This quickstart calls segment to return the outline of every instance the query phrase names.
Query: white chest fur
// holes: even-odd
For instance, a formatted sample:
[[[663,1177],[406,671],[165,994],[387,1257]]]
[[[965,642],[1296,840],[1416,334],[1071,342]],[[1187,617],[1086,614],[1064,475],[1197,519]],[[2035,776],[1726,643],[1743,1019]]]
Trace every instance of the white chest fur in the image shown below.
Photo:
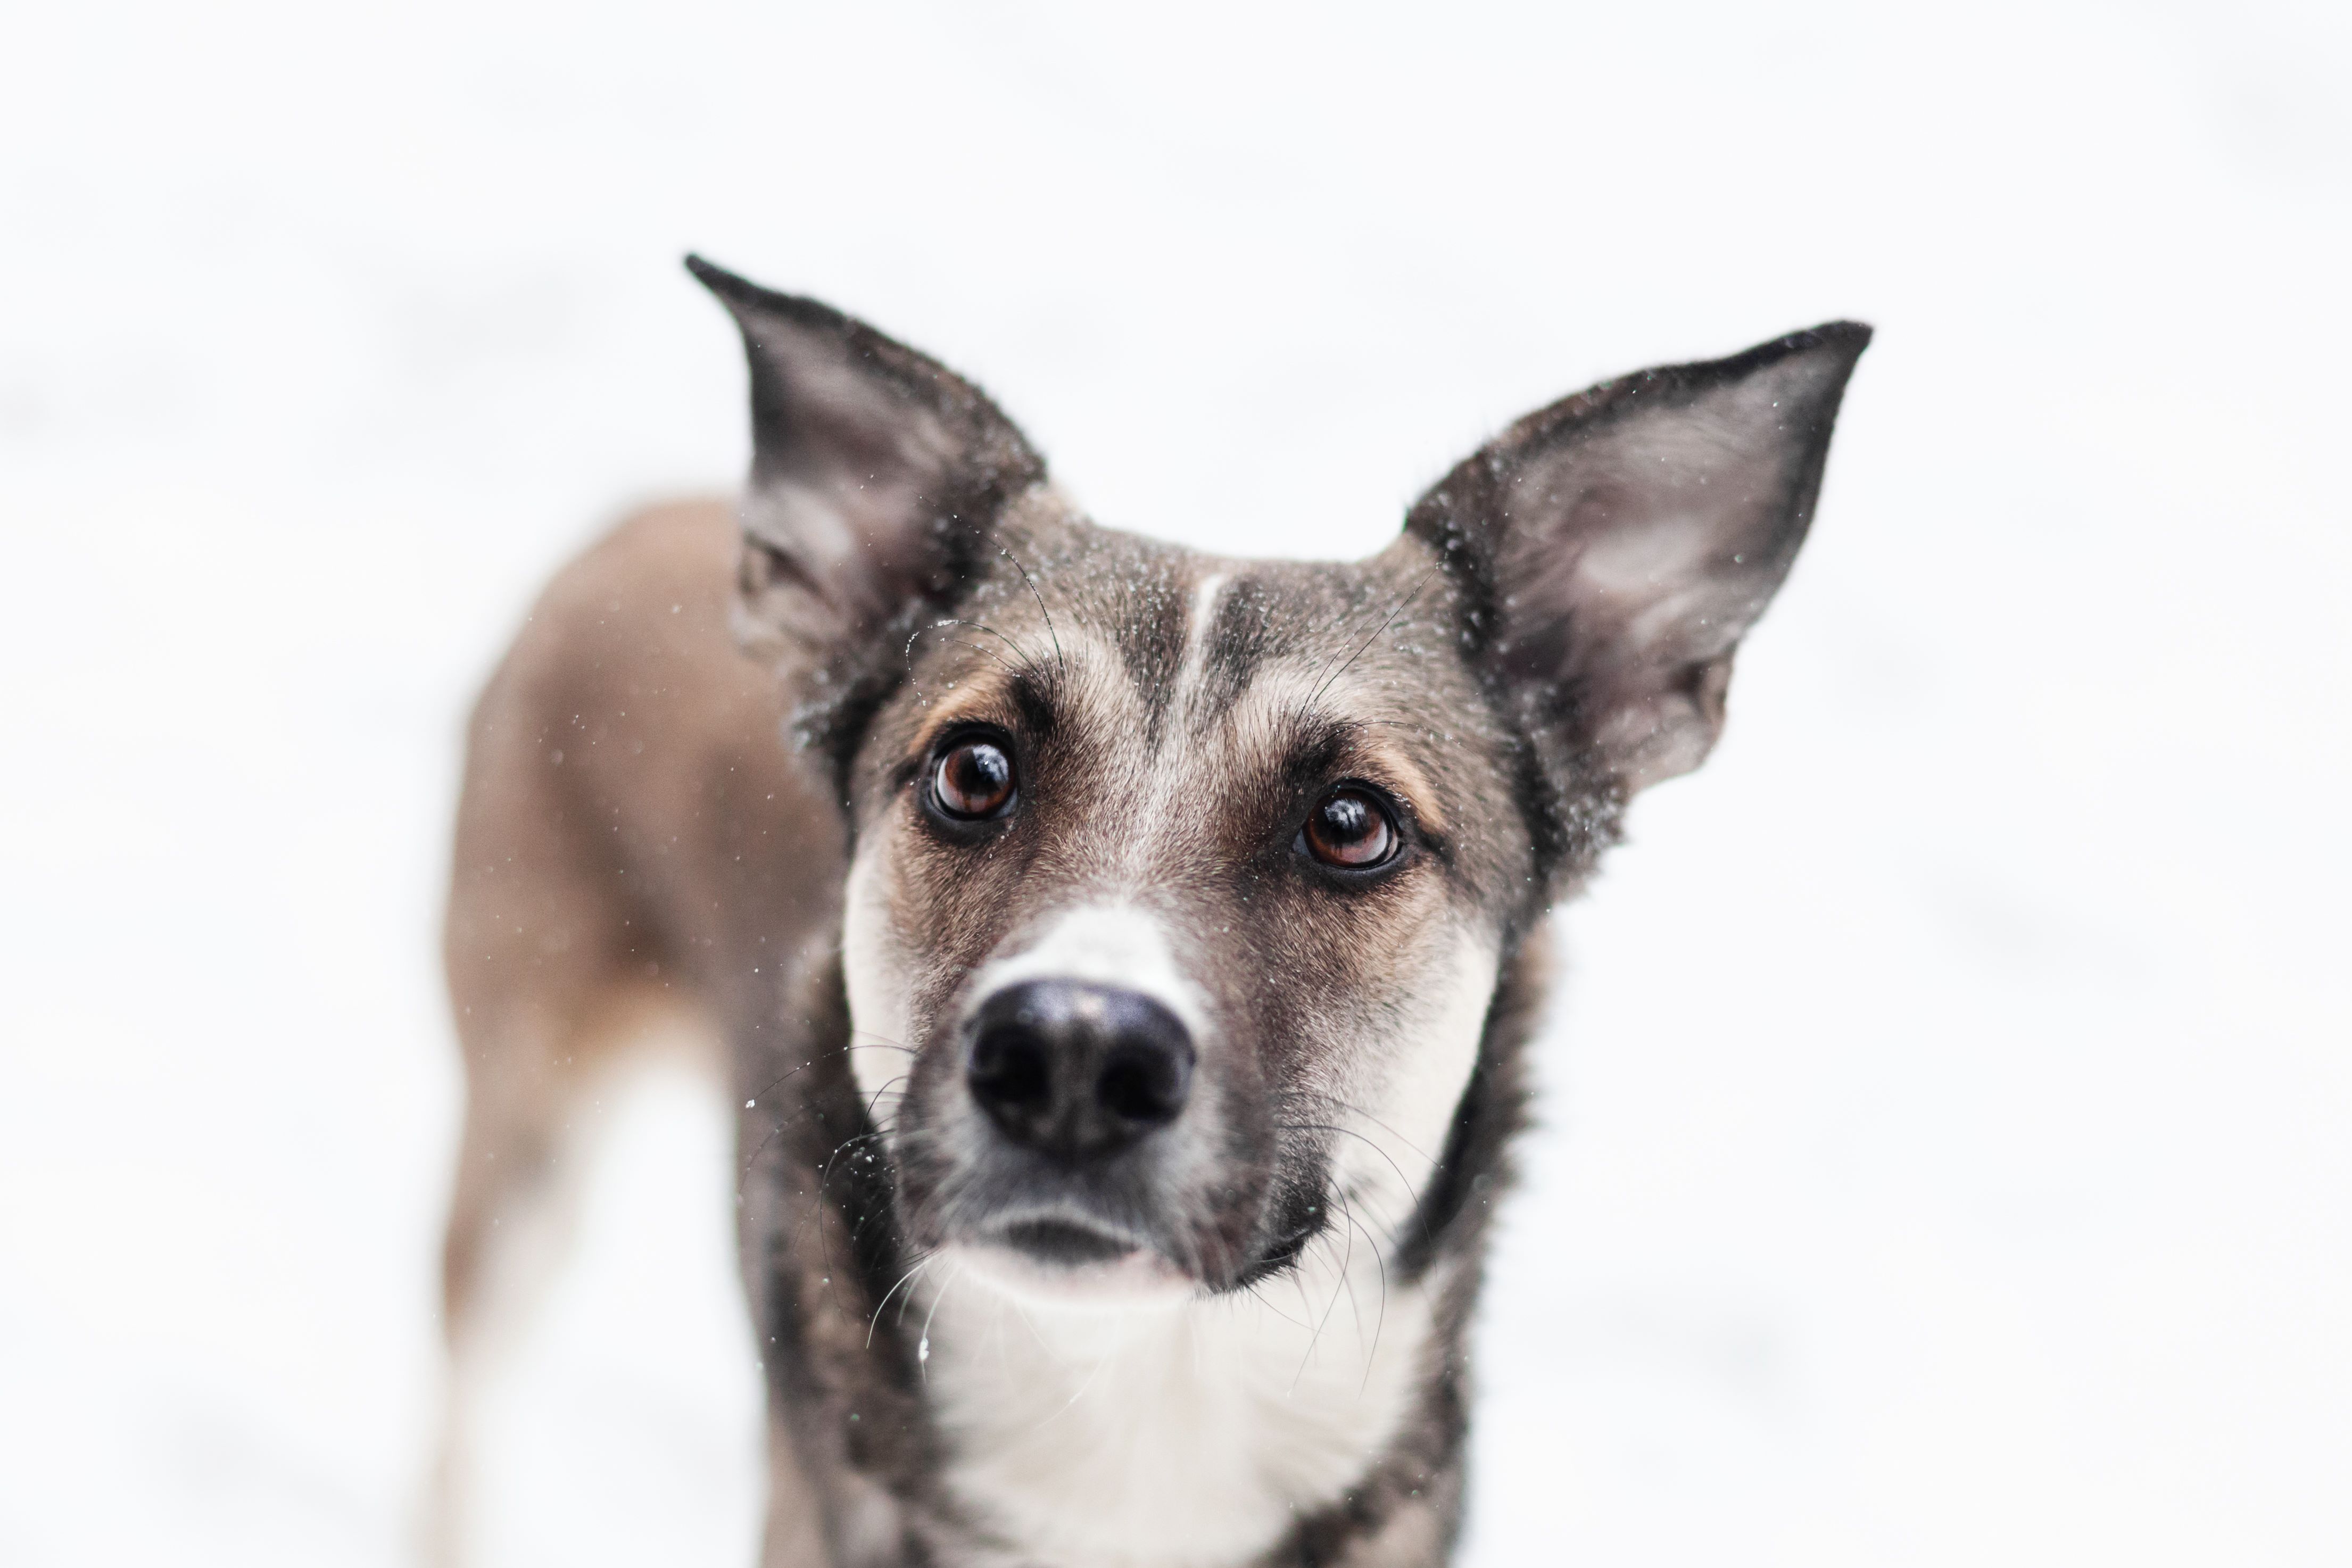
[[[959,1274],[951,1254],[937,1260],[917,1310],[929,1314],[927,1383],[952,1449],[947,1480],[954,1494],[1015,1547],[1007,1560],[1061,1568],[1228,1568],[1270,1547],[1297,1517],[1327,1504],[1364,1476],[1396,1433],[1425,1374],[1431,1331],[1430,1298],[1421,1286],[1386,1290],[1365,1247],[1349,1260],[1336,1252],[1256,1292],[1152,1308],[1038,1306]]]

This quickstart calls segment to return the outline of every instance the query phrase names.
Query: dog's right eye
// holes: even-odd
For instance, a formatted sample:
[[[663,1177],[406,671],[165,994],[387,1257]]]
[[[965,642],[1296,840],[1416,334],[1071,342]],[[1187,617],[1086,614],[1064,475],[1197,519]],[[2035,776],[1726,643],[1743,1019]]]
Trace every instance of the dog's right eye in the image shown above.
[[[932,774],[932,800],[942,815],[962,821],[976,821],[1003,816],[1011,807],[1016,792],[1014,772],[1011,758],[1002,747],[984,737],[972,737],[942,753]]]
[[[1344,787],[1326,795],[1307,819],[1299,835],[1299,845],[1323,864],[1344,871],[1369,871],[1386,864],[1397,855],[1402,839],[1389,808],[1362,788]]]

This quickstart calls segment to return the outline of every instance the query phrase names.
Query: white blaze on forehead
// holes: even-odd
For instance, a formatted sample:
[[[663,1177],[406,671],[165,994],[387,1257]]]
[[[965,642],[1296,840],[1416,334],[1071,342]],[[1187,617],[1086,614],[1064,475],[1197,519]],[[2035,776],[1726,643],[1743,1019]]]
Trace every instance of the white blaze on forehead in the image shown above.
[[[1214,624],[1217,601],[1229,579],[1223,572],[1213,572],[1202,580],[1194,589],[1190,601],[1185,646],[1175,685],[1181,692],[1196,681],[1205,663],[1208,636]]]
[[[1128,903],[1079,905],[1058,914],[1032,944],[983,967],[969,992],[973,1008],[1006,985],[1039,978],[1071,979],[1139,992],[1167,1008],[1201,1040],[1207,1037],[1207,1015],[1199,991],[1182,974],[1160,917]]]

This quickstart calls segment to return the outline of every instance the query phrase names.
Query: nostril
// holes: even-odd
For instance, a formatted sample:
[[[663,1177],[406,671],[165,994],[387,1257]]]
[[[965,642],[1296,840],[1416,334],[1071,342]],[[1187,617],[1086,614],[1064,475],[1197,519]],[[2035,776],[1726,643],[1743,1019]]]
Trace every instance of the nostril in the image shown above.
[[[1141,1126],[1156,1126],[1172,1121],[1181,1112],[1189,1087],[1189,1064],[1178,1051],[1163,1049],[1128,1047],[1114,1051],[1095,1084],[1097,1103],[1118,1120]]]
[[[1020,1022],[1009,1022],[984,1030],[975,1039],[968,1066],[968,1078],[972,1092],[985,1103],[1007,1109],[1041,1110],[1050,1103],[1052,1089],[1048,1047],[1034,1030]]]

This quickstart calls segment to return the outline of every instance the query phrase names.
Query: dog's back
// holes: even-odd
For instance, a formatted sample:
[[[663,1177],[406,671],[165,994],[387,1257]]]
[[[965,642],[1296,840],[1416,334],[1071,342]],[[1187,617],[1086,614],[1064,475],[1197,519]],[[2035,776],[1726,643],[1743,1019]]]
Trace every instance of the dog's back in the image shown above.
[[[562,572],[542,595],[472,716],[444,950],[467,1080],[467,1113],[444,1256],[445,1322],[456,1372],[436,1531],[445,1561],[455,1554],[467,1385],[489,1339],[500,1337],[562,1249],[575,1132],[597,1085],[628,1050],[655,1041],[740,1040],[772,1011],[785,954],[830,918],[843,874],[840,814],[808,784],[788,752],[777,678],[740,651],[727,623],[740,534],[730,505],[714,499],[662,506],[629,517]]]

